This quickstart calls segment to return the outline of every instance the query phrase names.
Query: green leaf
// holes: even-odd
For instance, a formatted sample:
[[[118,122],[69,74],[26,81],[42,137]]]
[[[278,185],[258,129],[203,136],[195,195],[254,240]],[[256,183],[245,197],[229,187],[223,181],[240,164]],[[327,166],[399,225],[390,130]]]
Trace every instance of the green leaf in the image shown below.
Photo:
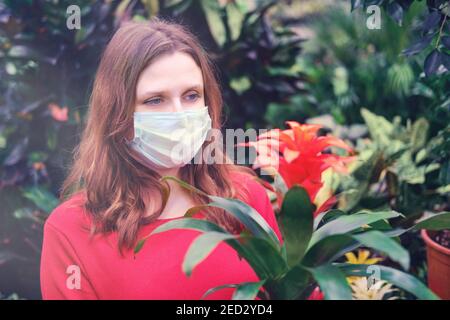
[[[318,283],[321,290],[324,294],[326,300],[352,300],[352,292],[350,287],[343,272],[338,268],[332,265],[324,265],[322,266],[308,269],[312,274],[315,279]]]
[[[281,229],[283,233],[283,238],[286,244],[287,261],[290,266],[296,265],[300,261],[304,254],[313,233],[313,215],[315,208],[311,202],[308,194],[305,189],[299,186],[293,186],[286,194],[282,206],[280,214]]]
[[[253,208],[247,204],[237,199],[227,198],[223,198],[215,196],[209,196],[213,201],[207,205],[210,206],[221,208],[225,210],[236,218],[254,235],[261,238],[270,240],[269,241],[273,244],[275,248],[280,249],[280,244],[279,240],[277,236],[273,230],[264,218]]]
[[[56,129],[52,127],[49,127],[47,130],[47,145],[50,150],[55,150],[58,142],[58,135]]]
[[[161,181],[172,180],[176,182],[181,186],[190,191],[205,196],[209,196],[206,193],[199,189],[198,189],[182,180],[174,176],[164,176],[159,180]]]
[[[310,243],[308,248],[310,248],[315,244],[321,240],[331,235],[342,234],[350,232],[360,228],[365,225],[370,224],[383,219],[389,219],[401,216],[401,214],[393,210],[391,211],[372,212],[366,213],[358,213],[350,215],[342,216],[326,224],[313,233]]]
[[[0,149],[4,149],[5,148],[7,144],[7,140],[6,137],[0,134]]]
[[[340,194],[339,203],[339,208],[344,211],[347,212],[351,211],[351,210],[357,206],[364,195],[367,194],[366,190],[369,185],[368,182],[361,182],[360,186],[356,189],[349,189],[344,191]]]
[[[237,286],[235,291],[232,297],[232,300],[254,300],[258,293],[260,289],[264,284],[266,280],[261,280],[263,281],[255,282],[249,282],[240,284]]]
[[[201,5],[203,10],[211,33],[218,46],[221,47],[223,46],[226,40],[226,32],[224,24],[222,18],[222,12],[216,1],[201,0]]]
[[[161,225],[153,230],[150,235],[159,233],[174,229],[187,229],[200,231],[205,232],[209,232],[213,231],[227,233],[225,230],[216,224],[205,220],[200,219],[188,218],[181,218],[183,219],[171,220]]]
[[[28,161],[30,164],[38,162],[43,162],[47,160],[48,158],[48,154],[44,152],[36,151],[34,151],[28,154]]]
[[[193,241],[188,250],[183,261],[182,268],[183,271],[188,277],[191,276],[193,269],[209,255],[217,246],[221,242],[228,239],[235,239],[239,237],[235,235],[219,232],[213,231],[211,232],[206,232],[199,236]]]
[[[409,253],[405,250],[399,249],[399,245],[394,241],[394,248],[389,248],[390,253],[385,251],[383,240],[379,240],[370,233],[375,231],[366,231],[368,232],[355,235],[347,234],[339,234],[329,236],[321,240],[309,249],[301,263],[307,266],[316,266],[325,263],[333,262],[347,252],[354,250],[362,244],[369,247],[386,253],[391,259],[400,263],[405,268],[408,261],[407,254]],[[450,213],[444,212],[420,220],[416,225],[408,229],[395,229],[382,233],[379,231],[383,236],[388,238],[397,237],[411,230],[425,229],[434,230],[450,229]]]
[[[442,186],[436,189],[436,192],[441,195],[443,195],[450,194],[450,184],[444,186]]]
[[[292,268],[280,279],[275,281],[267,282],[265,288],[269,290],[272,299],[293,300],[298,299],[305,290],[311,283],[311,274],[304,268],[298,265]]]
[[[134,254],[137,254],[143,247],[146,241],[146,239],[140,239],[137,243],[137,244],[134,249]]]
[[[348,276],[372,276],[373,274],[368,274],[368,267],[375,271],[374,267],[378,268],[379,272],[380,280],[384,280],[416,296],[417,298],[425,300],[439,300],[439,298],[425,285],[413,276],[393,268],[380,265],[367,265],[345,264],[336,265]]]
[[[365,183],[370,181],[374,174],[375,169],[380,166],[380,163],[382,163],[383,155],[381,151],[377,150],[367,150],[366,152],[362,152],[358,157],[358,161],[360,164],[355,169],[352,174],[358,181]]]
[[[434,214],[428,217],[423,218],[412,227],[413,230],[425,229],[430,230],[434,230],[436,231],[446,229],[450,229],[450,212],[441,212],[443,213]]]
[[[148,16],[151,17],[157,15],[159,11],[159,1],[157,0],[141,0],[142,4],[143,3],[147,10]]]
[[[23,196],[28,199],[32,201],[37,207],[47,213],[51,213],[53,210],[59,203],[59,201],[53,194],[43,187],[39,186],[34,186],[23,189]]]
[[[258,238],[241,234],[238,241],[235,239],[229,239],[225,241],[236,250],[238,254],[248,262],[261,279],[268,278],[279,278],[286,272],[287,266],[279,251],[266,239]],[[145,242],[151,235],[174,229],[188,229],[206,232],[214,231],[229,234],[228,232],[214,223],[202,219],[182,218],[183,219],[171,220],[158,227],[143,239],[139,241],[138,246],[135,247],[135,254],[144,246],[141,242]]]
[[[236,40],[239,36],[241,32],[243,20],[244,20],[244,15],[239,6],[236,4],[232,2],[233,3],[228,3],[225,8],[227,13],[227,21],[231,34],[231,38],[232,40]]]
[[[172,220],[165,223],[154,229],[150,234],[139,240],[137,244],[134,249],[135,254],[139,252],[142,248],[146,241],[151,235],[163,232],[174,229],[188,229],[206,232],[214,231],[219,232],[228,233],[224,229],[213,223],[205,220],[189,218],[184,218],[182,219]]]
[[[375,142],[381,146],[389,146],[391,142],[391,138],[394,131],[394,127],[392,123],[387,120],[383,117],[375,114],[364,108],[361,109],[361,114],[367,126],[371,136]]]
[[[323,239],[318,242],[308,250],[303,260],[302,259],[302,264],[309,267],[313,267],[318,266],[325,263],[329,263],[334,261],[346,253],[355,249],[361,245],[348,234],[338,234],[329,236]]]
[[[236,91],[239,95],[251,88],[252,84],[250,80],[247,76],[240,76],[242,77],[230,79],[232,80],[230,82],[229,84],[232,89]]]
[[[201,298],[201,300],[202,300],[209,295],[217,291],[228,288],[235,288],[240,284],[228,284],[224,285],[221,285],[210,289],[205,292]]]
[[[317,230],[318,226],[319,226],[320,222],[325,221],[328,219],[332,219],[341,216],[346,215],[346,213],[344,211],[336,209],[332,209],[324,212],[322,212],[315,217],[314,220],[314,230]]]
[[[241,234],[240,241],[232,240],[225,241],[238,251],[239,255],[245,258],[246,260],[253,268],[258,275],[260,279],[279,279],[288,271],[288,267],[280,252],[268,241],[265,239],[258,238],[251,236],[242,236]]]
[[[89,23],[85,25],[82,25],[80,29],[78,29],[75,35],[75,44],[79,44],[87,39],[93,32],[96,26],[96,24],[94,23]]]
[[[171,180],[175,181],[183,187],[191,191],[208,197],[212,201],[205,206],[217,207],[225,210],[236,218],[254,235],[261,238],[268,238],[271,243],[279,250],[280,246],[279,239],[273,230],[266,221],[255,209],[243,202],[237,199],[217,197],[209,195],[202,191],[173,176],[164,176],[160,181]]]
[[[414,123],[411,130],[411,137],[412,151],[414,152],[425,146],[425,145],[427,141],[427,137],[429,128],[429,123],[425,118],[421,117],[422,118],[417,119]]]
[[[385,254],[394,261],[398,262],[405,270],[409,270],[410,260],[409,252],[405,249],[397,242],[379,231],[375,230],[351,236],[365,246],[379,251]]]
[[[394,230],[390,230],[384,233],[377,230],[371,230],[357,234],[342,234],[332,235],[323,239],[317,243],[308,251],[301,263],[307,266],[317,266],[326,263],[331,263],[345,254],[363,245],[383,253],[390,257],[394,261],[396,261],[401,264],[403,268],[408,269],[409,267],[410,260],[408,251],[399,245],[396,241],[390,238],[399,236],[407,231],[403,229],[398,229]]]
[[[45,221],[45,218],[41,218],[33,213],[35,212],[32,208],[26,207],[21,207],[23,208],[18,208],[15,210],[14,211],[13,216],[17,219],[28,219],[32,220],[32,221],[43,225]]]

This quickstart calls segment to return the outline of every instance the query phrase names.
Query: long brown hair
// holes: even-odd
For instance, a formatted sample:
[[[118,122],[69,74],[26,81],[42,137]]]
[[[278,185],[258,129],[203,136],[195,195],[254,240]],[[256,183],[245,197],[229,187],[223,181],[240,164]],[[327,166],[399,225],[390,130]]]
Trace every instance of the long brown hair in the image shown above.
[[[141,71],[160,55],[177,52],[188,53],[196,62],[203,74],[205,96],[214,129],[221,129],[222,99],[218,82],[215,76],[213,66],[207,54],[193,35],[181,25],[155,18],[146,22],[127,22],[118,29],[105,49],[97,71],[90,100],[86,123],[79,145],[75,148],[72,168],[62,186],[61,199],[66,199],[75,193],[84,193],[84,207],[93,219],[92,234],[117,231],[120,251],[124,248],[132,248],[136,243],[138,231],[146,210],[143,193],[150,188],[158,192],[163,197],[163,186],[158,173],[142,164],[130,155],[131,151],[123,140],[133,131],[133,115],[135,103],[135,88]],[[224,197],[235,197],[244,200],[247,196],[246,192],[236,191],[231,182],[231,173],[236,170],[252,173],[249,169],[231,164],[187,164],[180,170],[180,178],[206,193]],[[241,228],[240,223],[221,210],[211,208],[205,218],[219,224],[231,232],[238,232]],[[206,197],[191,193],[197,203],[204,204],[208,202]],[[150,221],[158,218],[164,208],[162,204],[159,209],[150,217]]]

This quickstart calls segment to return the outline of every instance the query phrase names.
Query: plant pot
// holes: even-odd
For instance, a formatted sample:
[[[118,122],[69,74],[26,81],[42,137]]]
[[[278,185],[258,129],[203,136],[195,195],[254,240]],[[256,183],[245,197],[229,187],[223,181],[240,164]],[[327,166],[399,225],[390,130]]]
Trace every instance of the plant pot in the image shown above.
[[[437,233],[432,231],[422,230],[421,234],[426,244],[427,248],[428,279],[428,287],[441,298],[446,300],[450,300],[450,249],[447,248],[434,241],[432,237]]]

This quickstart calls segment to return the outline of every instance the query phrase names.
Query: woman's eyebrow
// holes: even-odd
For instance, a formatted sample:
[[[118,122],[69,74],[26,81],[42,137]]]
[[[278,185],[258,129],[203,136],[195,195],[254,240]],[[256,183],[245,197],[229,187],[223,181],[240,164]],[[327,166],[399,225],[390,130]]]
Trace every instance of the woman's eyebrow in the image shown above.
[[[165,95],[166,91],[146,91],[140,96],[142,100],[143,99],[144,99],[151,96]],[[203,85],[199,84],[189,85],[186,89],[183,90],[183,94],[184,93],[191,90],[203,91]]]
[[[198,85],[193,85],[188,87],[184,92],[186,92],[192,90],[203,91],[203,85],[197,84]]]

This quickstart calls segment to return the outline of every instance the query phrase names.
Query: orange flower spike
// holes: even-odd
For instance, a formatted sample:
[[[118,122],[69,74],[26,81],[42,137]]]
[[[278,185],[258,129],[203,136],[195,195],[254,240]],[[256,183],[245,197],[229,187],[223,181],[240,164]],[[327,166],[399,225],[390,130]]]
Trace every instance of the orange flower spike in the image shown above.
[[[279,133],[279,139],[283,146],[283,148],[280,148],[280,151],[283,152],[284,147],[287,147],[292,150],[296,150],[297,149],[297,145],[294,140],[289,134],[289,130],[285,130],[280,132]]]
[[[322,128],[322,125],[300,124],[294,121],[287,121],[286,123],[291,127],[293,137],[295,140],[296,149],[302,153],[306,151],[310,147],[310,143],[316,139],[318,130]]]
[[[292,121],[286,121],[286,123],[291,129],[293,134],[293,138],[297,148],[301,146],[301,144],[303,141],[304,140],[302,127],[298,122]]]
[[[317,132],[322,128],[322,126],[317,124],[299,124],[298,122],[294,121],[286,121],[286,124],[288,124],[290,128],[297,132],[298,135],[299,133],[298,139],[295,139],[297,143],[301,142],[305,140],[310,141],[316,137],[317,136]]]
[[[342,140],[330,135],[322,136],[317,135],[322,126],[313,124],[301,124],[295,121],[285,121],[289,128],[284,130],[277,129],[273,129],[258,136],[258,140],[243,145],[255,147],[258,155],[253,166],[255,168],[275,169],[282,176],[288,188],[295,184],[300,184],[306,189],[312,201],[323,186],[321,178],[323,171],[330,167],[337,172],[344,173],[348,171],[347,164],[355,159],[354,157],[345,156],[341,156],[331,153],[323,153],[323,151],[330,147],[336,147],[345,150],[349,153],[353,153],[353,149]],[[316,213],[332,205],[335,200],[332,196]],[[281,195],[278,195],[278,202],[281,203]]]
[[[312,145],[307,145],[310,147],[308,151],[312,154],[316,154],[323,151],[325,149],[329,147],[334,146],[345,150],[350,153],[353,153],[353,149],[349,146],[342,140],[338,138],[331,136],[320,136],[315,139],[315,143]]]

